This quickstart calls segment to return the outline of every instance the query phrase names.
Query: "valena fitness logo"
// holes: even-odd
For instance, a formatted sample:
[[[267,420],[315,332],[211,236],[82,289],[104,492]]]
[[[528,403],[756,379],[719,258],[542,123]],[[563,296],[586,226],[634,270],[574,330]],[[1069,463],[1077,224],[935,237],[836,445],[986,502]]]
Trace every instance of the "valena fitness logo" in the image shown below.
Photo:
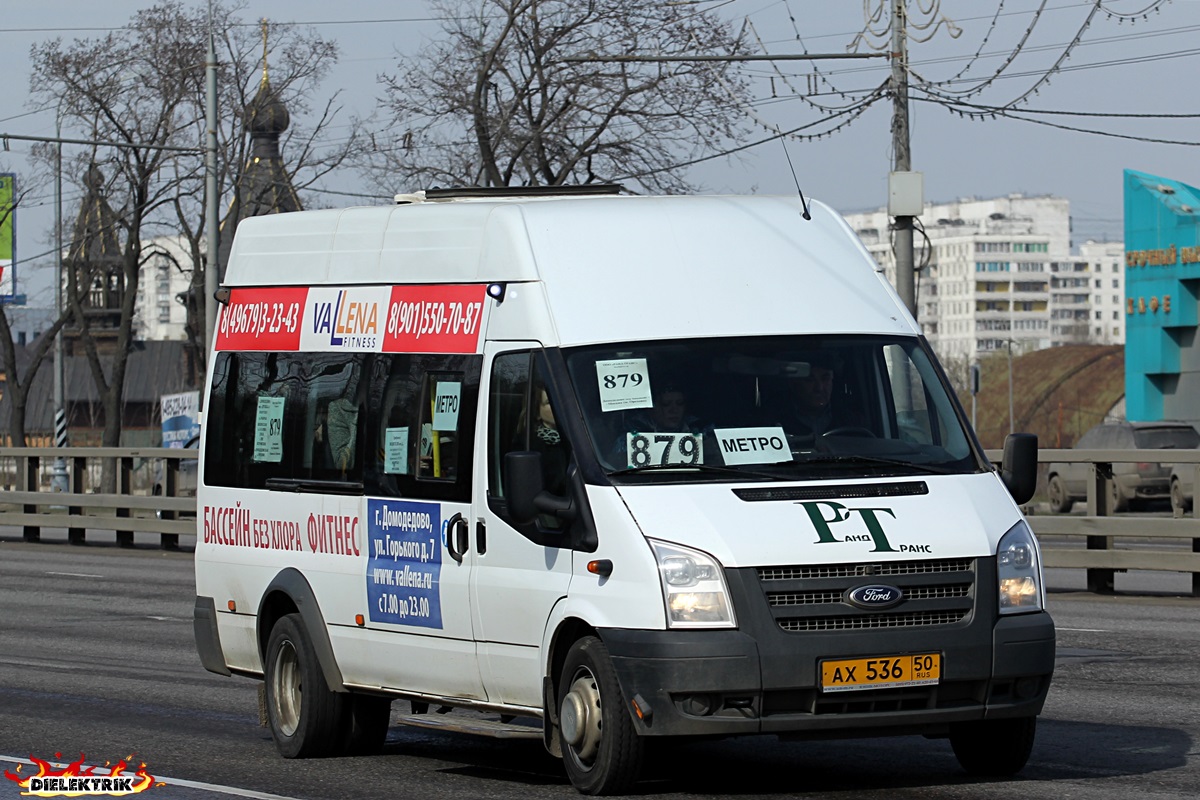
[[[140,794],[155,785],[155,778],[146,771],[146,764],[142,762],[135,771],[129,772],[129,763],[135,758],[131,755],[113,764],[107,761],[104,767],[84,766],[85,755],[81,754],[79,759],[58,770],[49,762],[30,755],[37,772],[26,770],[24,764],[18,765],[15,772],[5,770],[5,776],[21,788],[20,796],[41,797],[122,796]],[[61,753],[55,753],[55,759],[62,759]]]

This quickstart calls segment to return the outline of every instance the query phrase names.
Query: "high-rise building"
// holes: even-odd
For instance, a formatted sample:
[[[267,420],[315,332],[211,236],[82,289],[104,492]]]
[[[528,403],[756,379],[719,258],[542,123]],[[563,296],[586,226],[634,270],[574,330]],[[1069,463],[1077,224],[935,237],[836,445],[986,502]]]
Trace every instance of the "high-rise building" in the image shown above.
[[[917,318],[931,344],[946,361],[969,363],[990,352],[1012,350],[1018,353],[1072,343],[1122,341],[1123,323],[1111,319],[1112,311],[1121,309],[1123,286],[1111,287],[1111,282],[1123,280],[1120,270],[1112,274],[1109,262],[1124,260],[1120,243],[1089,243],[1077,257],[1071,254],[1069,201],[1064,198],[1015,194],[1000,198],[926,204],[916,234]],[[847,220],[894,283],[895,260],[886,210],[847,215]],[[1104,272],[1092,274],[1094,264]]]
[[[135,304],[133,336],[137,340],[166,340],[183,341],[187,339],[187,310],[186,299],[193,276],[193,263],[190,251],[184,237],[159,237],[143,243],[143,261]]]
[[[1087,263],[1090,295],[1089,341],[1098,344],[1125,344],[1125,249],[1122,242],[1097,242],[1089,241],[1079,246],[1080,259]]]

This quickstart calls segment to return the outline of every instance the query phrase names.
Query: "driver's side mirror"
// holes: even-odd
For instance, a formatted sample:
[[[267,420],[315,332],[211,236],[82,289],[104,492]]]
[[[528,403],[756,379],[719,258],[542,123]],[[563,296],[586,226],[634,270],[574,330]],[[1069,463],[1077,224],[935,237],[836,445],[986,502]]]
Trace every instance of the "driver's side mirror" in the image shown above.
[[[542,454],[532,451],[507,452],[504,456],[502,478],[504,496],[509,514],[517,524],[527,524],[536,520],[539,514],[550,514],[564,520],[573,519],[575,515],[571,497],[559,497],[544,489]]]
[[[1024,505],[1033,497],[1036,487],[1038,455],[1038,443],[1036,434],[1022,433],[1016,433],[1007,435],[1004,445],[1000,475],[1002,481],[1018,505]]]

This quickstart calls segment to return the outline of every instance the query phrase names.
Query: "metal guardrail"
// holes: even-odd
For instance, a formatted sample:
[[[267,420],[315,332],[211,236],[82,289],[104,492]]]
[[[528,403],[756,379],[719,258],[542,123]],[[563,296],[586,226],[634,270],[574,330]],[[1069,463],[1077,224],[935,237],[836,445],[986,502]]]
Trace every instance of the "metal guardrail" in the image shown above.
[[[1080,568],[1086,570],[1088,591],[1110,594],[1114,589],[1115,573],[1130,570],[1172,571],[1192,573],[1192,596],[1200,596],[1200,503],[1193,502],[1190,516],[1167,518],[1122,515],[1114,516],[1110,504],[1109,482],[1113,480],[1113,463],[1149,463],[1191,465],[1197,471],[1194,486],[1200,489],[1200,450],[1111,450],[1045,449],[1039,451],[1039,464],[1067,462],[1089,464],[1085,515],[1043,515],[1026,508],[1028,522],[1041,541],[1044,566],[1054,568]],[[988,457],[999,465],[1002,452],[988,450]],[[1190,543],[1190,552],[1176,547],[1181,543]]]
[[[132,546],[134,532],[160,533],[163,548],[178,548],[179,536],[195,534],[195,497],[176,497],[180,463],[198,457],[195,450],[160,448],[0,448],[0,482],[7,491],[0,495],[0,524],[22,526],[26,541],[38,541],[41,528],[66,528],[70,543],[84,544],[87,530],[116,532],[118,545]],[[1039,464],[1061,462],[1090,464],[1085,515],[1048,515],[1036,513],[1036,506],[1026,507],[1029,524],[1041,540],[1046,567],[1086,569],[1088,590],[1101,593],[1112,592],[1115,572],[1133,569],[1192,573],[1192,593],[1200,597],[1200,503],[1194,503],[1191,516],[1176,519],[1111,514],[1108,489],[1114,463],[1152,463],[1192,464],[1197,471],[1195,486],[1200,490],[1200,451],[1047,449],[1039,451]],[[55,491],[55,463],[61,459],[65,468],[66,491]],[[161,463],[163,495],[152,495],[155,473]],[[1003,453],[992,449],[987,456],[999,465]],[[1191,544],[1186,551],[1177,547],[1180,542]]]
[[[119,546],[132,546],[134,532],[159,533],[163,549],[177,549],[180,534],[195,534],[195,497],[177,497],[180,463],[198,458],[196,450],[168,448],[104,448],[100,447],[26,448],[0,447],[0,481],[6,490],[0,496],[0,524],[22,527],[25,541],[39,541],[42,528],[66,528],[70,544],[84,544],[87,530],[115,531]],[[161,479],[162,495],[153,495],[156,478]],[[179,519],[188,514],[193,519]]]

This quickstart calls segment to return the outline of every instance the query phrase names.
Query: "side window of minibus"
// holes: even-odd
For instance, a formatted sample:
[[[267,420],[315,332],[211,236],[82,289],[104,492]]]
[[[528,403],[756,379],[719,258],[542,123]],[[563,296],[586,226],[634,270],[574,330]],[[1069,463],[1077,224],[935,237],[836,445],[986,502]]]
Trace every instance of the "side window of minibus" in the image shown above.
[[[228,485],[228,479],[234,467],[234,458],[230,455],[236,445],[234,435],[236,425],[232,424],[234,416],[230,407],[235,396],[231,386],[236,383],[237,359],[232,353],[218,353],[214,364],[211,394],[206,404],[204,430],[206,464],[204,482],[209,485]]]
[[[299,384],[303,389],[304,398],[299,398],[303,416],[303,435],[298,439],[303,451],[300,455],[300,467],[311,467],[311,477],[329,480],[361,481],[363,460],[362,447],[367,385],[362,368],[363,357],[358,355],[348,359],[340,354],[321,354],[306,357]]]
[[[527,351],[500,354],[493,360],[488,409],[488,494],[495,498],[503,498],[502,472],[504,456],[509,452],[526,450],[528,446],[527,427],[527,410],[531,353]]]
[[[497,500],[503,500],[503,461],[507,452],[532,451],[542,454],[543,487],[554,495],[563,496],[568,494],[567,468],[570,462],[570,447],[558,423],[545,376],[546,372],[542,357],[528,351],[500,354],[493,362],[488,411],[488,495]],[[563,530],[564,524],[550,515],[541,515],[537,527],[547,531]]]
[[[417,459],[417,474],[420,478],[452,481],[457,478],[459,471],[460,420],[464,422],[462,412],[464,376],[461,372],[437,372],[425,372],[422,396]]]
[[[470,500],[474,434],[482,356],[477,354],[377,354],[371,361],[367,407],[367,441],[369,448],[363,482],[367,494],[388,497],[407,497],[462,502]]]

